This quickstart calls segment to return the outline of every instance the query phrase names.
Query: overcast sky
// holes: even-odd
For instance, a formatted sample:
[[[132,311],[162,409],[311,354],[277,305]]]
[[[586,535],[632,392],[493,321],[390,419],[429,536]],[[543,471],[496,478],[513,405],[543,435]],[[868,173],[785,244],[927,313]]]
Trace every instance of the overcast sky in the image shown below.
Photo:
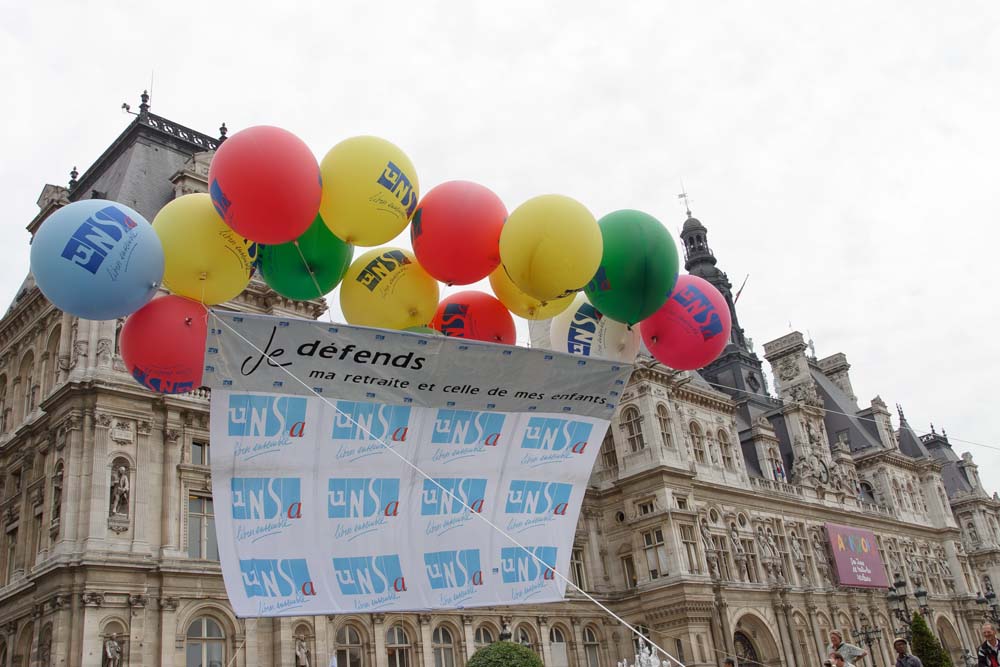
[[[741,322],[758,347],[794,329],[810,334],[820,357],[844,351],[862,407],[876,394],[903,406],[914,428],[945,427],[958,453],[972,450],[989,489],[1000,488],[1000,423],[994,417],[999,350],[994,268],[1000,191],[997,182],[1000,147],[1000,4],[993,2],[697,2],[364,2],[266,3],[267,11],[248,10],[252,3],[27,3],[2,0],[0,88],[6,92],[0,127],[0,194],[7,203],[0,238],[0,298],[11,301],[28,268],[28,225],[44,183],[65,184],[71,166],[84,171],[132,119],[119,108],[153,83],[152,111],[213,136],[223,120],[232,131],[255,124],[276,124],[299,134],[320,158],[334,143],[357,134],[377,134],[400,145],[414,161],[423,190],[449,179],[469,179],[493,188],[511,209],[535,194],[561,193],[581,200],[599,217],[618,208],[645,209],[676,233],[685,218],[676,196],[682,178],[723,269],[735,284],[751,275],[738,307]]]

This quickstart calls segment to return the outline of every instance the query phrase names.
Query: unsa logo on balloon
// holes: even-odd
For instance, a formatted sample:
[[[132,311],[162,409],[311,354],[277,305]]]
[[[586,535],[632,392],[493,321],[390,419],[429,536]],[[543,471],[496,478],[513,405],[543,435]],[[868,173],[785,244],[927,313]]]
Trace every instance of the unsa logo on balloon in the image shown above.
[[[466,320],[469,308],[468,304],[450,303],[445,305],[440,326],[440,331],[447,336],[456,337],[463,337],[467,324]]]
[[[374,291],[382,279],[397,268],[410,264],[411,261],[402,251],[396,250],[383,253],[374,259],[360,272],[356,278],[357,282],[367,287],[369,291]]]
[[[216,210],[222,219],[228,221],[227,213],[231,203],[229,199],[225,196],[219,183],[218,179],[214,179],[210,187],[210,194],[212,202]]]
[[[83,223],[71,237],[60,255],[71,262],[80,266],[92,274],[96,274],[109,253],[130,230],[136,227],[137,223],[117,207],[109,206],[96,212]]]
[[[391,192],[405,208],[405,214],[407,218],[412,214],[417,204],[417,195],[409,179],[395,163],[388,161],[386,167],[381,174],[377,182]]]
[[[711,301],[703,292],[692,285],[688,285],[683,291],[674,295],[673,299],[684,307],[691,315],[693,320],[699,324],[703,340],[706,341],[723,332],[723,324]]]

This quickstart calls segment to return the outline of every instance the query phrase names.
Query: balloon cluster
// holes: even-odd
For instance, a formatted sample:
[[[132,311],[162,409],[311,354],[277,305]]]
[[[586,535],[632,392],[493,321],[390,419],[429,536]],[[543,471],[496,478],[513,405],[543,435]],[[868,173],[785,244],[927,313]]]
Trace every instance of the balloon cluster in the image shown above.
[[[420,197],[416,170],[397,146],[377,137],[354,137],[335,145],[319,163],[301,139],[280,128],[259,125],[234,134],[217,149],[208,174],[209,194],[184,194],[162,208],[151,224],[131,208],[111,201],[82,199],[58,210],[45,221],[32,240],[31,269],[41,290],[59,309],[86,319],[128,318],[122,331],[122,356],[138,382],[159,393],[180,393],[200,386],[209,306],[229,301],[245,290],[255,269],[274,291],[296,301],[323,297],[341,283],[340,305],[349,324],[425,332],[514,345],[514,315],[533,320],[551,319],[552,343],[563,352],[632,362],[643,342],[657,359],[676,369],[698,369],[716,358],[729,339],[730,315],[725,299],[710,284],[694,276],[678,276],[678,252],[672,236],[654,217],[635,210],[614,211],[598,221],[582,203],[557,194],[530,198],[509,214],[500,197],[484,186],[464,181],[445,182]],[[439,283],[466,286],[488,278],[493,294],[469,289],[440,299]],[[382,246],[408,227],[413,250]],[[162,284],[174,294],[153,299]],[[372,247],[354,259],[354,246]]]

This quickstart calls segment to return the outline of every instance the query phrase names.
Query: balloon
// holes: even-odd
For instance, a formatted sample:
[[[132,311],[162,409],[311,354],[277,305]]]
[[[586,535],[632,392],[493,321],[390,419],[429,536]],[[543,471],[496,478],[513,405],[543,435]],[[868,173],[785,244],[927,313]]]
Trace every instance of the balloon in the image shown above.
[[[588,300],[607,317],[632,325],[644,320],[658,310],[669,296],[678,276],[679,261],[677,248],[671,235],[658,220],[643,212],[632,210],[620,210],[606,215],[599,221],[603,242],[603,255],[597,272],[585,289]]]
[[[558,195],[543,195],[529,200],[512,212],[503,228],[500,239],[500,256],[511,280],[521,291],[543,302],[581,289],[592,279],[601,261],[602,243],[600,228],[590,211],[573,199]]]
[[[486,187],[467,181],[453,181],[441,184],[430,190],[419,203],[411,224],[411,239],[414,252],[421,265],[436,279],[450,285],[464,285],[476,282],[486,277],[500,264],[499,247],[500,234],[508,212],[499,197]]]
[[[302,300],[319,298],[331,291],[342,279],[352,259],[353,247],[345,243],[331,233],[321,218],[317,216],[310,228],[300,237],[291,243],[262,247],[260,253],[261,274],[265,282],[278,293],[291,299]]]
[[[123,361],[135,380],[155,392],[165,394],[186,393],[201,386],[207,334],[207,309],[200,303],[174,295],[168,295],[152,301],[127,319],[122,329],[120,342]]]
[[[164,284],[173,292],[208,305],[222,303],[238,296],[248,286],[253,264],[250,252],[259,252],[255,245],[238,235],[223,222],[215,212],[208,194],[187,194],[172,201],[162,208],[153,221],[153,226],[163,245],[166,258]]]
[[[439,305],[430,326],[447,336],[513,345],[516,341],[516,331],[514,321],[510,313],[501,302],[491,295],[476,291],[463,291],[446,297]]]
[[[726,300],[715,287],[700,277],[689,275],[683,275],[678,278],[677,283],[669,299],[656,313],[640,323],[639,328],[646,346],[658,361],[676,370],[696,370],[709,364],[717,358],[729,341],[731,329],[731,314]]]
[[[490,274],[489,280],[494,293],[503,305],[513,313],[525,319],[534,320],[550,319],[566,309],[573,303],[573,294],[557,298],[544,303],[524,293],[512,283],[503,266],[500,266]]]
[[[152,227],[139,213],[119,203],[98,199],[89,199],[71,203],[53,212],[42,224],[32,240],[30,255],[30,270],[40,290],[56,307],[74,316],[95,320],[111,320],[133,313],[153,298],[163,278],[164,266],[163,248]]]
[[[320,166],[323,182],[323,189],[320,214],[332,232],[347,243],[360,246],[375,246],[388,242],[403,230],[413,214],[419,197],[419,186],[415,170],[409,159],[398,147],[387,141],[376,137],[360,136],[345,140],[333,147],[323,159]]]
[[[319,168],[314,156],[306,144],[293,134],[280,128],[268,126],[254,126],[238,132],[219,145],[210,166],[208,177],[212,202],[221,218],[239,235],[259,243],[278,244],[289,242],[302,235],[316,217],[321,197],[321,185]]]
[[[571,306],[553,318],[550,328],[551,347],[557,351],[586,356],[630,363],[634,362],[640,348],[641,340],[639,331],[625,324],[606,317],[589,302],[584,294],[578,294],[573,301]]]
[[[438,303],[439,293],[438,283],[418,264],[411,252],[399,248],[383,247],[368,251],[356,259],[349,267],[340,291],[341,308],[347,321],[351,324],[392,329],[405,329],[410,327],[426,325],[432,318]]]

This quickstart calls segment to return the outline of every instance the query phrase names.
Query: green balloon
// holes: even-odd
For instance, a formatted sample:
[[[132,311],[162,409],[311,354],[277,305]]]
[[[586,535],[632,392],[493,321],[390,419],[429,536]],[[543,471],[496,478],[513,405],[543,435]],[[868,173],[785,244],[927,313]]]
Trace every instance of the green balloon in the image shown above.
[[[430,327],[424,326],[415,326],[404,329],[405,331],[424,334],[433,335],[443,335],[441,332]]]
[[[296,240],[288,243],[268,246],[260,246],[259,259],[262,278],[273,290],[286,297],[298,300],[307,300],[321,297],[333,290],[343,277],[352,261],[353,246],[344,242],[332,233],[318,214],[310,227]]]
[[[591,304],[604,315],[614,320],[633,325],[652,315],[667,301],[678,277],[679,259],[677,248],[672,236],[657,219],[645,213],[634,210],[621,210],[610,213],[599,220],[604,245],[602,259],[597,272],[584,291]]]

